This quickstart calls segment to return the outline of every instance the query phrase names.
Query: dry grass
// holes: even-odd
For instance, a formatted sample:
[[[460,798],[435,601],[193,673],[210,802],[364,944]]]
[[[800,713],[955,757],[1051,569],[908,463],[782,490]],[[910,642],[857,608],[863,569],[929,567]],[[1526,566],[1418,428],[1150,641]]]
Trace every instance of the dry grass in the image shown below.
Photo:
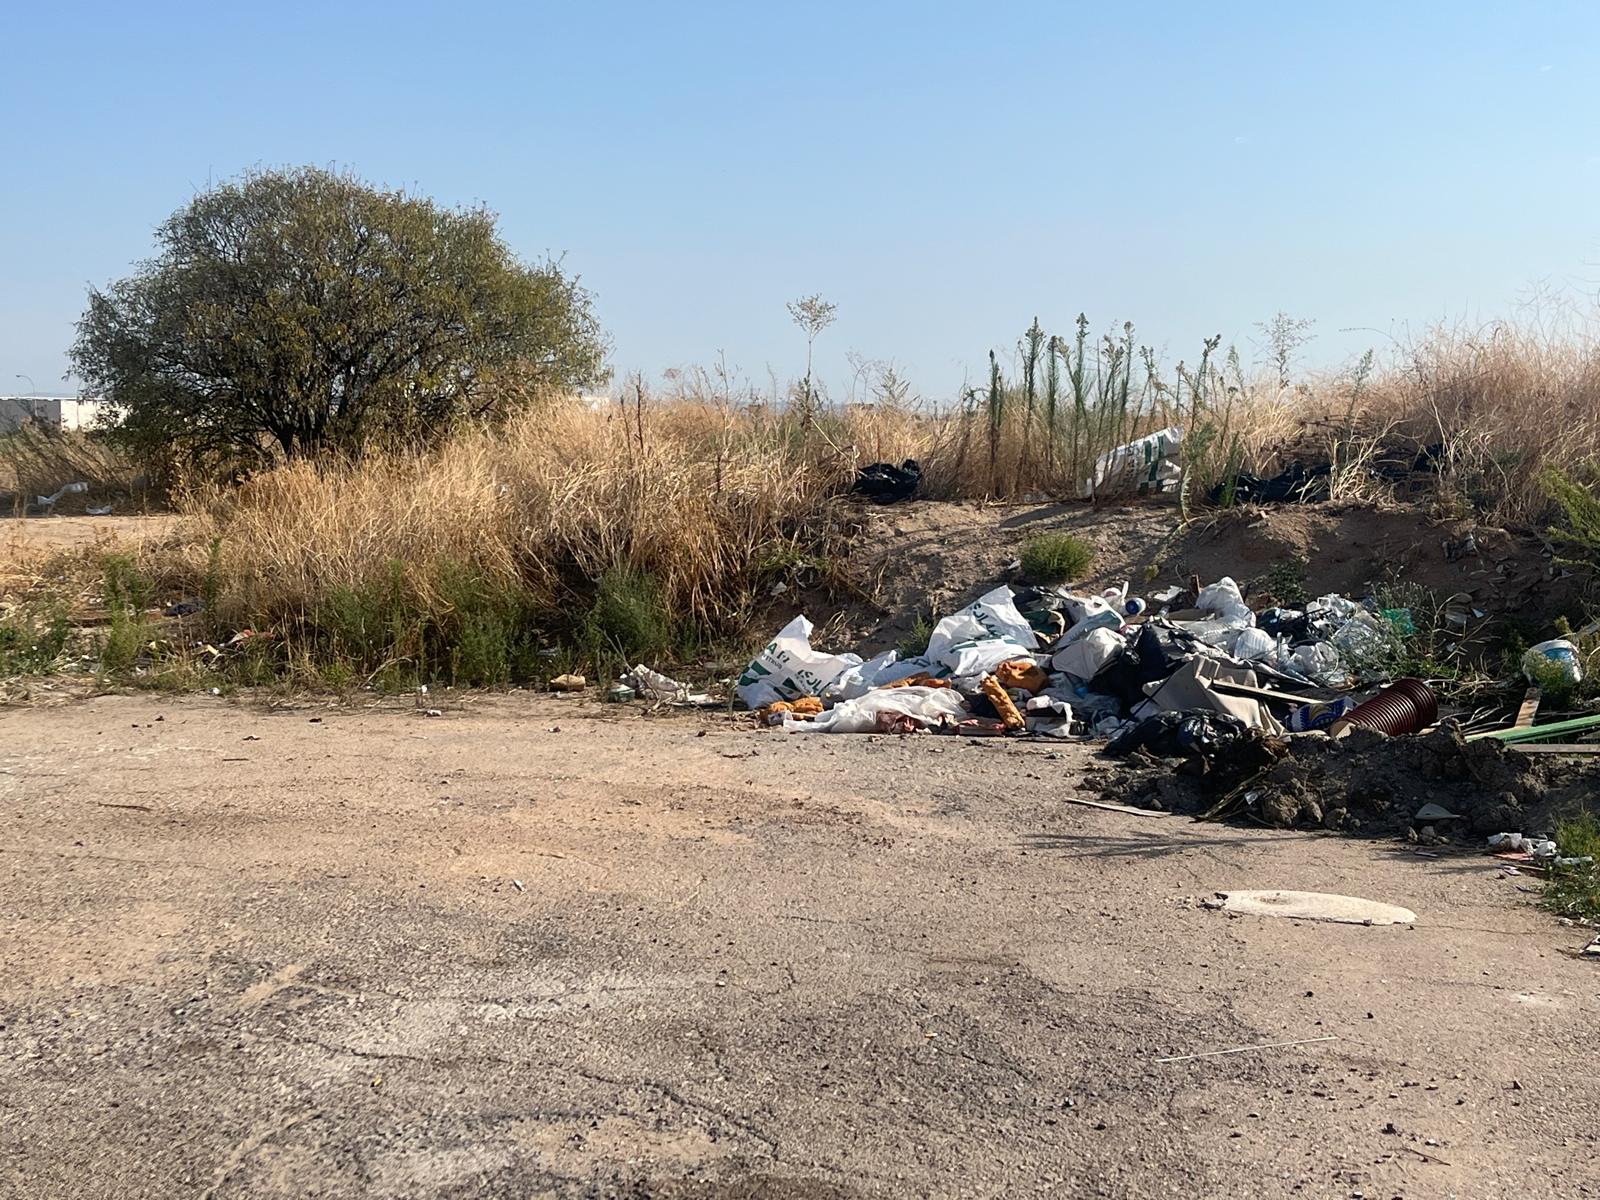
[[[18,430],[0,435],[0,496],[10,495],[10,508],[19,514],[38,496],[52,494],[64,484],[82,481],[91,485],[88,495],[102,500],[142,498],[146,487],[140,470],[95,432],[62,432],[44,426],[27,425]],[[59,510],[64,512],[83,507],[83,499],[69,499]]]
[[[1438,447],[1436,500],[1441,507],[1461,515],[1473,513],[1494,523],[1543,524],[1551,501],[1539,478],[1547,465],[1568,471],[1600,460],[1600,344],[1583,331],[1549,331],[1496,322],[1481,328],[1435,328],[1395,353],[1393,358],[1356,381],[1349,373],[1312,378],[1303,384],[1267,425],[1251,420],[1249,463],[1270,472],[1297,455],[1353,466],[1341,481],[1348,500],[1380,498],[1384,490],[1369,468],[1384,462],[1397,465],[1419,452]]]
[[[467,431],[436,452],[371,456],[352,466],[290,465],[231,490],[210,489],[184,497],[185,531],[177,546],[151,565],[152,572],[213,593],[214,617],[226,627],[268,628],[299,637],[308,654],[317,653],[320,638],[352,620],[428,626],[447,638],[473,605],[492,607],[504,621],[552,640],[576,637],[601,577],[619,568],[644,581],[672,627],[695,637],[730,633],[741,626],[768,581],[800,561],[822,559],[840,530],[829,499],[854,467],[823,439],[779,428],[752,413],[689,404],[595,409],[559,401],[526,413],[500,429]],[[367,671],[418,653],[401,632],[374,647],[366,629],[357,669]]]

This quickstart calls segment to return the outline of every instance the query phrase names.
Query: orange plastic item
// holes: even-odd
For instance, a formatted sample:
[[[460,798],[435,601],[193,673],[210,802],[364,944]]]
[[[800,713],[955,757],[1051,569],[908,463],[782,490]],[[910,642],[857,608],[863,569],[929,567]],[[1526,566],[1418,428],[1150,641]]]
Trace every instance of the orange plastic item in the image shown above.
[[[1048,686],[1049,680],[1048,675],[1043,669],[1030,659],[1014,659],[1000,664],[994,671],[995,678],[1006,688],[1021,688],[1033,693],[1038,693]]]
[[[948,688],[952,686],[948,680],[935,678],[924,672],[880,685],[879,689],[917,686],[921,687]]]
[[[1007,730],[1021,730],[1026,724],[1024,717],[1015,705],[1005,688],[994,675],[985,675],[979,687],[983,695],[990,701]]]

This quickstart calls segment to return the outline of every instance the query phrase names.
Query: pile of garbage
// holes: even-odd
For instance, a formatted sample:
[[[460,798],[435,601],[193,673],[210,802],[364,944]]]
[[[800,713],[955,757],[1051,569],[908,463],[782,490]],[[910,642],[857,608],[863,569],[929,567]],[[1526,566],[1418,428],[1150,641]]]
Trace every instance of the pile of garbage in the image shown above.
[[[738,696],[767,723],[797,733],[930,732],[1047,737],[1093,736],[1112,739],[1113,754],[1140,750],[1210,762],[1254,737],[1330,729],[1353,719],[1392,734],[1409,732],[1433,721],[1438,709],[1432,694],[1412,680],[1362,706],[1343,692],[1369,677],[1407,614],[1378,612],[1342,596],[1324,596],[1301,609],[1251,610],[1234,579],[1224,578],[1205,587],[1169,588],[1147,599],[1130,593],[1127,584],[1098,593],[1064,588],[996,588],[936,624],[922,653],[905,657],[893,649],[868,660],[811,646],[812,623],[797,615],[751,663],[737,682]]]
[[[1248,765],[1231,760],[1207,775],[1172,770],[1167,762],[1136,758],[1089,781],[1103,794],[1124,803],[1198,816],[1239,816],[1279,828],[1319,828],[1377,836],[1404,836],[1425,844],[1449,841],[1497,846],[1504,831],[1530,830],[1528,850],[1537,850],[1545,839],[1530,836],[1553,828],[1556,816],[1579,807],[1586,796],[1600,792],[1600,766],[1578,766],[1514,752],[1511,746],[1491,738],[1468,738],[1450,723],[1417,736],[1389,737],[1367,727],[1353,726],[1345,737],[1298,735],[1262,742],[1262,754]]]

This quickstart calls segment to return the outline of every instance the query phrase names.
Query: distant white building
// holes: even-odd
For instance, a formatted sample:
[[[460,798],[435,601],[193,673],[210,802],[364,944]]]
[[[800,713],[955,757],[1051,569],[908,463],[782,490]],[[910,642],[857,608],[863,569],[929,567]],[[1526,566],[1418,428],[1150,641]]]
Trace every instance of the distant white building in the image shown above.
[[[27,424],[52,427],[56,429],[71,431],[93,427],[104,405],[101,400],[28,395],[0,396],[0,433],[13,432]]]

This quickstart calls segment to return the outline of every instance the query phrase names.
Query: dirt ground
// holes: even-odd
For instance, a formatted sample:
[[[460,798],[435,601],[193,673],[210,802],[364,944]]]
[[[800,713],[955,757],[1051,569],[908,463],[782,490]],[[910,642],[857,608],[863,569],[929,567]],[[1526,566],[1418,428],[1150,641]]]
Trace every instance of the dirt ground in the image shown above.
[[[143,539],[164,536],[172,530],[175,520],[170,514],[114,515],[104,517],[66,516],[0,518],[0,599],[11,588],[31,579],[38,565],[54,554],[105,544],[118,543],[134,544]]]
[[[1002,1196],[1574,1197],[1600,1194],[1600,1073],[1594,1069],[1600,968],[1561,954],[1587,939],[1537,910],[1527,877],[1505,876],[1482,856],[1423,858],[1396,843],[1220,826],[1071,805],[1091,752],[1076,746],[759,733],[724,716],[676,716],[514,695],[421,711],[138,696],[0,710],[0,1194],[19,1197]],[[1200,906],[1215,890],[1279,886],[1356,894],[1414,909],[1416,926],[1367,927],[1230,916]],[[1162,1059],[1286,1041],[1305,1044],[1169,1062]]]

